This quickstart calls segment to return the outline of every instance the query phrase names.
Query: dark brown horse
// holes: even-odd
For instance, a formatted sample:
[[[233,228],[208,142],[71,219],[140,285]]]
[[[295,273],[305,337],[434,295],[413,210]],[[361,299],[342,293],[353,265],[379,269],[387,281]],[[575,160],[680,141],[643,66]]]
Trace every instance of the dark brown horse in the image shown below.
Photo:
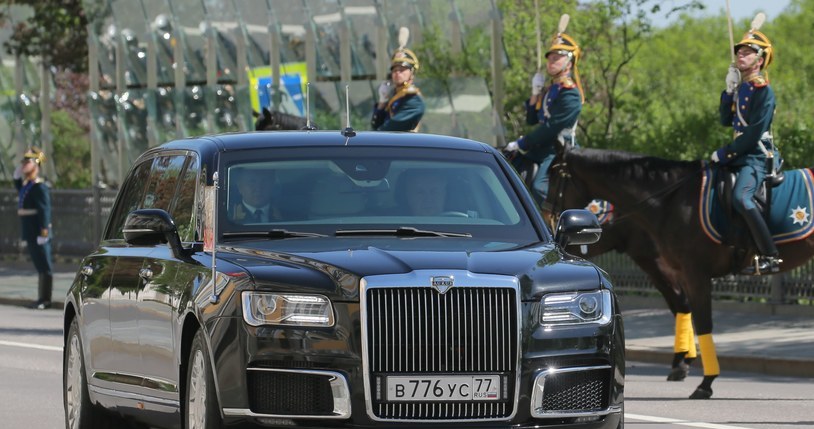
[[[309,127],[305,118],[276,111],[263,107],[261,113],[253,112],[253,116],[256,118],[255,123],[255,131],[282,130],[303,130]],[[310,124],[311,129],[317,129],[316,125]]]
[[[603,213],[611,220],[602,224],[603,232],[599,242],[582,248],[568,248],[573,253],[579,253],[581,257],[590,258],[611,251],[626,253],[648,276],[653,284],[663,297],[675,320],[674,357],[667,381],[683,381],[689,372],[689,366],[697,354],[689,304],[683,290],[672,280],[673,272],[661,257],[647,231],[638,226],[634,220],[615,208],[612,213]],[[566,208],[584,208],[593,198],[578,192],[563,192],[551,186],[550,193],[558,192],[558,195],[550,195],[546,205],[549,213],[556,213]],[[521,157],[510,159],[526,185],[530,187],[535,173],[535,163]]]
[[[712,383],[720,371],[712,335],[713,327],[711,303],[712,278],[739,272],[751,262],[751,254],[734,252],[732,248],[751,248],[750,237],[741,235],[742,243],[720,244],[710,239],[703,233],[699,212],[701,182],[704,165],[703,161],[675,161],[617,151],[590,149],[574,149],[560,154],[552,167],[549,198],[555,206],[557,195],[568,195],[572,201],[601,198],[612,202],[616,208],[648,235],[656,249],[660,269],[670,283],[678,286],[683,290],[692,309],[692,318],[699,341],[704,371],[704,379],[689,398],[706,399],[712,396]],[[814,234],[805,239],[777,245],[783,262],[780,267],[783,272],[800,266],[814,256]]]

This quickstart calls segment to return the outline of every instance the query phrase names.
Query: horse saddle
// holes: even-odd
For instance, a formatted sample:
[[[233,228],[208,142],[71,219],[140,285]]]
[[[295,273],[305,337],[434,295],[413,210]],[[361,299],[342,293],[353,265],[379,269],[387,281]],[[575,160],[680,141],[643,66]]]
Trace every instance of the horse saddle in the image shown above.
[[[811,214],[814,209],[814,174],[810,168],[791,170],[767,179],[759,188],[755,196],[756,204],[763,214],[776,245],[804,239],[814,232],[814,221]],[[700,193],[700,208],[699,212],[702,228],[709,238],[718,244],[735,244],[733,237],[741,235],[746,230],[743,220],[734,212],[732,204],[735,174],[727,169],[706,163],[702,172],[702,183]]]
[[[724,210],[727,219],[733,219],[738,216],[734,211],[732,203],[733,199],[734,186],[737,178],[737,173],[725,166],[719,166],[718,171],[716,185],[719,202]],[[761,214],[765,217],[771,206],[771,190],[781,184],[785,178],[785,172],[779,172],[773,175],[767,175],[764,180],[760,185],[754,196],[755,202]]]

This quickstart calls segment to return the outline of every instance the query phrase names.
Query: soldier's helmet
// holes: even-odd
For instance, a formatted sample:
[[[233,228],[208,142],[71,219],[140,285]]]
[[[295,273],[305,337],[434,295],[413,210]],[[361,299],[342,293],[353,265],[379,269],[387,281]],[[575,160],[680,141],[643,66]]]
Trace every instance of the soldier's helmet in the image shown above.
[[[563,32],[557,34],[552,38],[549,49],[548,49],[545,54],[546,59],[551,53],[557,53],[561,55],[565,55],[570,57],[572,61],[576,62],[579,58],[581,54],[581,49],[575,40],[570,36]]]
[[[397,66],[401,66],[406,67],[410,69],[414,72],[417,72],[420,66],[417,57],[415,53],[409,49],[403,47],[396,50],[393,55],[391,59],[391,70]]]
[[[767,36],[761,32],[756,30],[752,30],[744,34],[741,41],[734,45],[734,52],[736,53],[740,48],[745,46],[750,48],[757,52],[757,55],[764,58],[764,62],[760,69],[763,69],[769,66],[773,59],[773,47]]]
[[[43,151],[39,148],[35,146],[32,146],[24,153],[23,158],[32,160],[40,166],[45,160],[45,155]]]

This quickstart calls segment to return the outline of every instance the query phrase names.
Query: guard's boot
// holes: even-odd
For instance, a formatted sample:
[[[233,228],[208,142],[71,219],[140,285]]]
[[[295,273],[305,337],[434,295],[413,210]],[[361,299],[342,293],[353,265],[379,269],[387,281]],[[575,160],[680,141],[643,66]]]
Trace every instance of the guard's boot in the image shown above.
[[[53,278],[51,274],[44,274],[40,273],[38,281],[38,300],[30,308],[41,310],[50,308],[52,304],[51,300],[53,285]]]
[[[774,243],[769,230],[760,212],[755,208],[743,211],[742,215],[751,233],[760,255],[756,255],[753,261],[750,265],[743,269],[742,274],[757,275],[774,273],[779,271],[779,266],[782,260],[778,258],[779,253]]]

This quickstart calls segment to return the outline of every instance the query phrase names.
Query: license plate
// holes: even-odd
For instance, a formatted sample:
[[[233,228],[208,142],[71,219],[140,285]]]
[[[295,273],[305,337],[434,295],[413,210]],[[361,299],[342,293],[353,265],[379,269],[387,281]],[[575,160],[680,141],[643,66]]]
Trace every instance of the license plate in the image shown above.
[[[386,401],[499,401],[501,389],[500,375],[446,375],[442,376],[386,376],[387,396]]]

